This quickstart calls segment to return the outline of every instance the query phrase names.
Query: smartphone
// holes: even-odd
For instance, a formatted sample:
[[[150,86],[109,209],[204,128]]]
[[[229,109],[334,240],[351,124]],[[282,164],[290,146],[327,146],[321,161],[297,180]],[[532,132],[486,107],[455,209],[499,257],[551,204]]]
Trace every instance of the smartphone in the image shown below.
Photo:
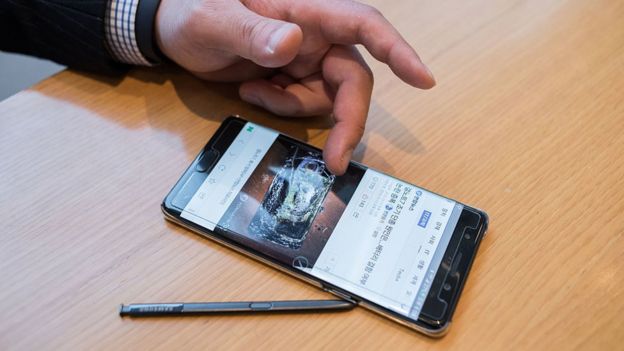
[[[345,175],[337,176],[327,170],[320,149],[264,127],[233,116],[227,118],[164,199],[162,209],[167,219],[345,299],[430,336],[442,336],[448,329],[452,316],[476,253],[488,225],[488,217],[485,212],[444,197],[355,162],[350,163]]]

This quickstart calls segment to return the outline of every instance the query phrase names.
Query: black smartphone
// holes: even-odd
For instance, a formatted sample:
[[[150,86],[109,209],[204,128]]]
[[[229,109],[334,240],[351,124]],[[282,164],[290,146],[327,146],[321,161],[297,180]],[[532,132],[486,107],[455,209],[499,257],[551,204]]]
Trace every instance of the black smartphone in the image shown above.
[[[352,161],[343,176],[332,175],[326,167],[319,149],[275,131],[233,116],[226,119],[163,201],[162,208],[166,218],[202,235],[400,323],[431,336],[442,336],[447,330],[472,263],[488,224],[486,213],[418,187]]]

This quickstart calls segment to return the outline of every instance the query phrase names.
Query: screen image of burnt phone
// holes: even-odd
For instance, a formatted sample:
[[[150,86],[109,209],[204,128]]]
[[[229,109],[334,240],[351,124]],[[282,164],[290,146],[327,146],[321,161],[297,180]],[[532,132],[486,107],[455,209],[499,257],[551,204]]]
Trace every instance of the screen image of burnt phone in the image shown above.
[[[351,166],[345,175],[337,177],[328,171],[320,151],[305,145],[296,144],[286,139],[278,138],[270,147],[221,218],[217,227],[223,229],[226,235],[255,249],[261,250],[274,258],[290,265],[295,264],[303,268],[312,267],[325,246],[364,173],[363,169]]]
[[[329,173],[319,152],[308,152],[303,155],[297,155],[298,148],[295,148],[295,152],[291,157],[287,158],[274,177],[263,199],[259,208],[249,226],[251,232],[277,244],[293,249],[299,249],[308,234],[313,220],[322,209],[323,203],[334,182],[335,176]]]

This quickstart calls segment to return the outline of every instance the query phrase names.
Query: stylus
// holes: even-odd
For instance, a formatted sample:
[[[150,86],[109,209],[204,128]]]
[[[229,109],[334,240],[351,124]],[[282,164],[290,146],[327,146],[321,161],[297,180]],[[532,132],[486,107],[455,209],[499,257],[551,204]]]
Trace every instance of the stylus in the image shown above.
[[[289,301],[236,302],[214,302],[192,303],[145,303],[124,305],[122,304],[119,312],[120,316],[140,317],[145,316],[182,315],[196,315],[230,313],[265,312],[306,312],[329,311],[343,311],[353,309],[357,304],[343,300],[291,300]]]

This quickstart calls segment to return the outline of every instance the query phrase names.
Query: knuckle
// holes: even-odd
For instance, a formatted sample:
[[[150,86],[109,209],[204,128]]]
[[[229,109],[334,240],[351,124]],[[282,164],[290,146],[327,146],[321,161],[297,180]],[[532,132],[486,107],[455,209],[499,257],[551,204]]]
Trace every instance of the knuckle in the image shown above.
[[[238,35],[241,41],[245,45],[248,52],[252,53],[253,48],[255,47],[254,43],[261,39],[261,37],[267,29],[267,22],[263,21],[256,17],[249,18],[244,18],[237,22],[241,24],[236,30],[238,31]]]
[[[356,134],[357,138],[358,136],[358,141],[362,138],[365,132],[365,124],[363,123],[361,124],[356,124],[353,129]],[[356,144],[357,146],[357,141]]]
[[[238,30],[238,34],[241,39],[246,41],[250,41],[253,39],[258,23],[254,18],[245,18],[238,21],[240,25],[237,30]]]
[[[207,12],[208,8],[204,2],[199,2],[189,6],[188,12],[186,16],[180,18],[184,30],[190,38],[202,38],[205,31],[205,23],[207,23],[208,17]]]
[[[382,15],[381,11],[374,7],[369,5],[363,4],[362,7],[362,12],[364,16],[378,18],[384,18],[383,13]]]
[[[361,83],[365,86],[372,87],[374,84],[374,76],[373,72],[362,56],[359,51],[355,46],[350,47],[351,52],[350,54],[358,64],[357,66],[359,74],[357,75],[361,78]]]

